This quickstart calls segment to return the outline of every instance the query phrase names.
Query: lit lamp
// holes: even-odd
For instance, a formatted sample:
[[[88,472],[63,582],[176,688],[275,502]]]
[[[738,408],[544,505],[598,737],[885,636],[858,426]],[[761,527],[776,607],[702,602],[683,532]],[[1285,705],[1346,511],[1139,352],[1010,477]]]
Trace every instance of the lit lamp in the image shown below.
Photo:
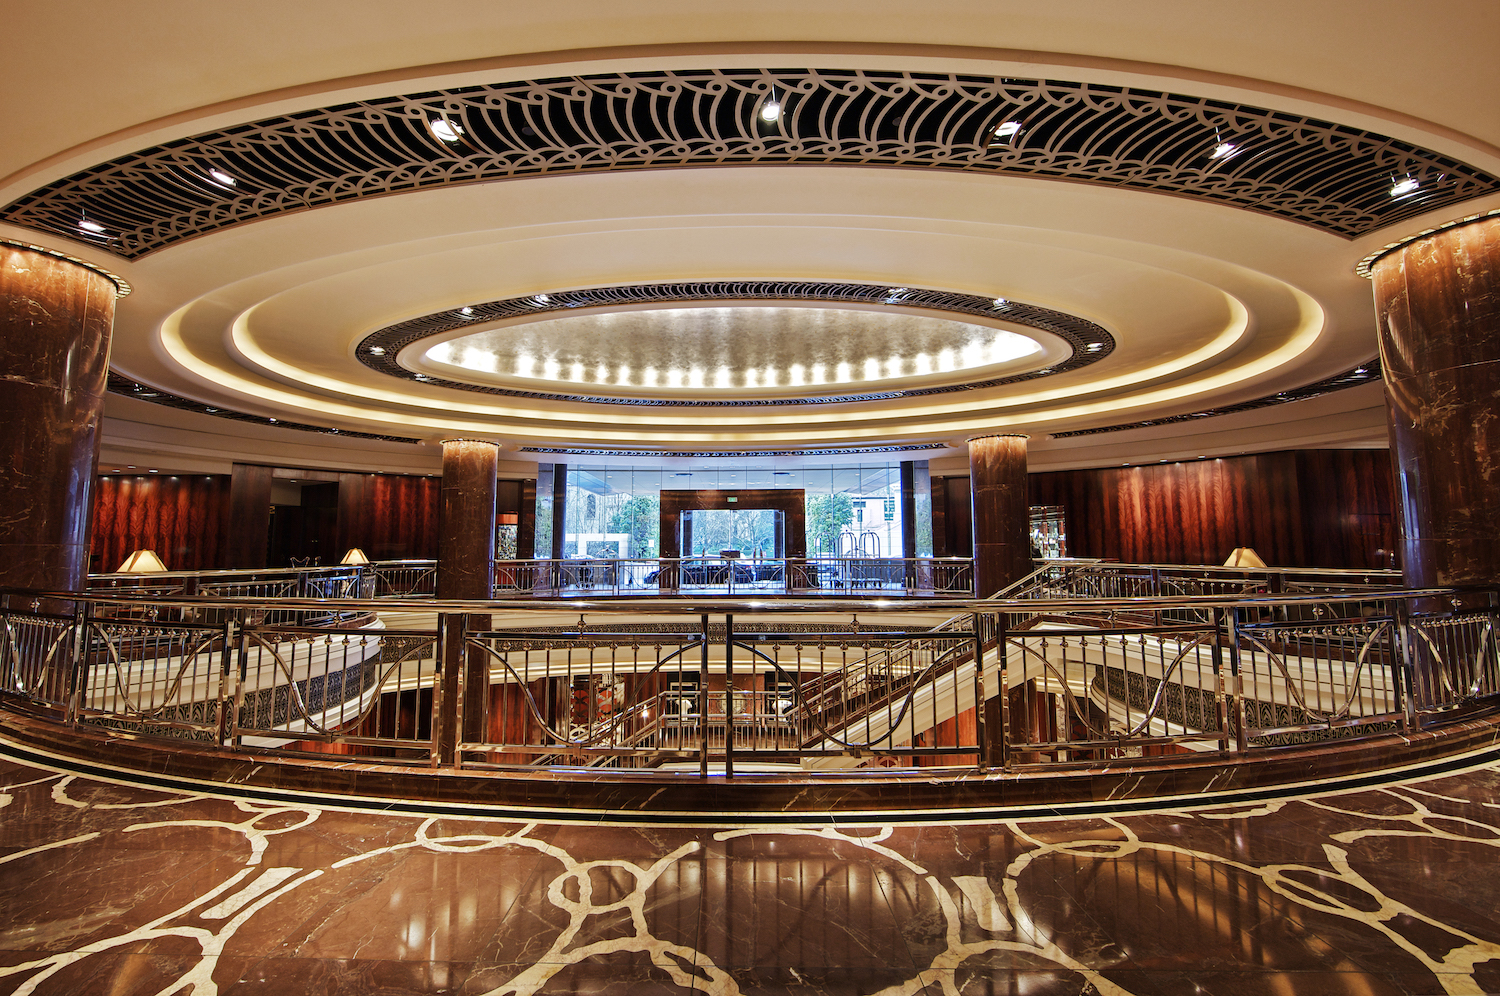
[[[163,573],[169,571],[158,555],[152,550],[135,550],[118,569],[116,573]]]
[[[361,548],[351,548],[345,555],[341,561],[341,565],[361,566],[370,564],[370,561]]]
[[[1234,567],[1264,569],[1268,566],[1252,548],[1234,548],[1234,550],[1224,564],[1225,567]]]

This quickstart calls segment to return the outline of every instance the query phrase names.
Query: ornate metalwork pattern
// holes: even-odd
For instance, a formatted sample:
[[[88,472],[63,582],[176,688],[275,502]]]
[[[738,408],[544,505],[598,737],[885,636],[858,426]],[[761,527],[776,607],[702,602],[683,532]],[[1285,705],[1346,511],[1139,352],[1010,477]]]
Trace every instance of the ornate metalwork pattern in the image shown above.
[[[244,422],[295,430],[356,438],[415,444],[422,442],[417,438],[371,433],[320,426],[255,415],[217,406],[208,405],[198,401],[173,394],[127,378],[112,371],[107,377],[107,390],[111,393],[181,410]]]
[[[1104,327],[1077,316],[1021,302],[929,289],[820,281],[687,281],[563,291],[480,303],[417,317],[376,331],[357,344],[356,355],[366,366],[389,375],[441,387],[532,400],[653,407],[757,407],[834,404],[892,400],[996,387],[1080,368],[1110,355],[1116,344]],[[1053,366],[1004,377],[932,387],[779,398],[679,398],[569,394],[474,384],[407,370],[395,361],[399,351],[419,340],[485,322],[557,313],[580,307],[615,307],[648,303],[676,304],[725,301],[798,301],[899,306],[996,319],[1050,333],[1066,341],[1074,350],[1068,359]]]
[[[1498,178],[1454,159],[1386,136],[1299,115],[1198,97],[1078,82],[904,72],[740,69],[611,74],[505,83],[374,99],[261,120],[144,149],[68,176],[15,201],[0,214],[7,222],[105,245],[129,259],[242,222],[348,200],[440,186],[560,173],[767,164],[878,166],[973,171],[1085,182],[1195,197],[1283,217],[1352,238],[1420,213],[1500,189]]]
[[[1058,439],[1114,432],[1180,423],[1202,418],[1238,413],[1312,398],[1379,380],[1383,373],[1378,358],[1349,371],[1303,387],[1231,405],[1189,413],[1108,426],[1052,433],[1051,438]]]

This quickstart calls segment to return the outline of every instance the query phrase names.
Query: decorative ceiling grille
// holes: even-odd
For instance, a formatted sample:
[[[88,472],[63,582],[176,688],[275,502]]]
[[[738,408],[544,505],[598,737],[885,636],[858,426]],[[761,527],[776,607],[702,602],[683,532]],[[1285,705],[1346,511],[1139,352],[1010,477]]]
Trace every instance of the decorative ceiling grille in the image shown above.
[[[770,280],[734,281],[688,281],[568,290],[481,303],[421,316],[380,329],[364,338],[356,347],[356,357],[368,367],[388,375],[435,386],[530,400],[653,407],[756,407],[873,402],[991,388],[1073,370],[1109,356],[1116,344],[1104,327],[1077,316],[1029,304],[940,290],[824,281]],[[410,371],[396,362],[400,350],[423,339],[490,321],[551,315],[582,307],[609,308],[650,303],[685,304],[727,301],[810,302],[897,306],[994,319],[1051,333],[1068,343],[1073,353],[1057,365],[998,378],[921,388],[893,389],[855,393],[761,398],[684,398],[573,394],[473,384]]]
[[[146,149],[74,174],[22,197],[0,212],[6,222],[104,245],[129,259],[248,220],[365,197],[443,186],[558,173],[767,164],[879,166],[958,170],[1061,179],[1195,197],[1283,217],[1352,238],[1430,210],[1500,189],[1500,180],[1461,162],[1386,136],[1307,117],[1210,99],[1094,84],[939,74],[830,70],[703,70],[588,76],[490,85],[369,100],[267,119]],[[761,114],[773,99],[781,114],[768,122]]]

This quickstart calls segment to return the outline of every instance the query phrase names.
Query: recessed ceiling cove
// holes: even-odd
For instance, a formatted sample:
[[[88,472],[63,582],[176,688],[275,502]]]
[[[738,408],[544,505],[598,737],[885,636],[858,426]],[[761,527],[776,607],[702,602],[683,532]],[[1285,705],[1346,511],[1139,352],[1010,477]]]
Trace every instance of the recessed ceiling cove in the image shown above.
[[[396,376],[471,391],[576,402],[669,406],[729,406],[846,403],[936,394],[1015,382],[1079,367],[1107,356],[1115,344],[1104,328],[1075,316],[1019,302],[919,288],[804,281],[708,281],[575,290],[465,306],[385,328],[363,340],[355,351],[364,364]]]
[[[452,378],[494,383],[529,382],[549,386],[568,385],[621,393],[703,391],[750,396],[795,392],[829,394],[903,381],[910,385],[948,381],[1025,366],[1041,366],[1067,355],[1066,346],[1058,341],[1050,351],[1034,338],[1012,330],[922,315],[801,306],[759,307],[723,306],[658,309],[568,315],[469,333],[432,345],[406,362],[420,370],[435,369]]]

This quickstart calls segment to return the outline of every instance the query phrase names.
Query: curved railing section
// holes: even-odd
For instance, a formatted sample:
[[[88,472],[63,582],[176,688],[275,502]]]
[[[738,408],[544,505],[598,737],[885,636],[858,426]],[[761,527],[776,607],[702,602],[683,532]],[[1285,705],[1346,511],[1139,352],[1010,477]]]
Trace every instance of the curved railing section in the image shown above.
[[[330,575],[308,580],[330,598],[201,595],[221,582],[198,578],[198,596],[127,585],[77,594],[10,592],[0,598],[0,699],[68,724],[239,749],[358,755],[367,760],[457,768],[542,768],[559,765],[689,774],[896,768],[997,769],[1117,763],[1123,758],[1163,754],[1239,757],[1277,748],[1442,728],[1500,706],[1500,590],[1404,591],[1381,587],[1382,574],[1341,593],[1244,593],[1133,597],[1029,597],[980,600],[693,599],[454,602],[347,596],[379,589],[364,568],[347,584]]]

